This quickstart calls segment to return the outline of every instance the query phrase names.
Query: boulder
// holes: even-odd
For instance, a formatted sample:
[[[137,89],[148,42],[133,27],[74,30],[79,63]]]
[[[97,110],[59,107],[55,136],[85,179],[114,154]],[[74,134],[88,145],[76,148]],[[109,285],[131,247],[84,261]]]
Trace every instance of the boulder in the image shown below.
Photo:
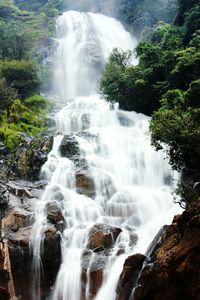
[[[87,248],[92,250],[95,252],[100,252],[105,250],[109,250],[112,246],[113,247],[117,238],[121,232],[122,231],[120,228],[114,227],[110,225],[104,224],[95,224],[91,229],[88,236],[88,241]]]
[[[91,198],[94,198],[95,196],[95,186],[94,181],[91,175],[88,171],[84,170],[81,171],[76,173],[76,191],[81,194],[83,194]]]
[[[61,156],[66,157],[73,161],[79,159],[80,154],[79,145],[77,140],[74,134],[70,135],[65,135],[62,140],[60,145],[59,149]]]
[[[120,276],[117,288],[117,300],[120,300],[129,299],[130,296],[134,287],[137,285],[137,281],[140,270],[141,271],[145,258],[145,256],[141,254],[135,254],[133,255],[128,257],[125,261],[122,272]]]
[[[52,203],[47,206],[47,219],[53,224],[57,224],[61,221],[64,221],[64,217],[63,217],[60,207],[55,203],[57,202],[53,203]]]
[[[61,236],[60,234],[54,226],[50,226],[46,231],[44,237],[43,248],[42,259],[44,270],[45,275],[50,284],[54,282],[61,264]]]

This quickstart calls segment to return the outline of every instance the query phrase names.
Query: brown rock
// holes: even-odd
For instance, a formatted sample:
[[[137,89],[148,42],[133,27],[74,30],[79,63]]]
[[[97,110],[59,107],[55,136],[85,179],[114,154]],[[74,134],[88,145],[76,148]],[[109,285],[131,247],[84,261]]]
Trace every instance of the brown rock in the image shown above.
[[[60,266],[61,260],[61,238],[60,234],[54,226],[50,226],[45,233],[44,241],[43,245],[42,262],[43,260],[44,271],[47,278],[50,283],[54,282],[54,281],[56,277]]]
[[[136,255],[129,256],[126,260],[121,274],[119,280],[117,290],[117,300],[120,300],[129,299],[130,296],[133,289],[136,285],[139,273],[141,271],[145,257],[144,255],[140,254],[134,254]]]
[[[62,214],[61,210],[57,204],[51,204],[47,206],[47,218],[51,223],[56,224],[60,222],[60,221],[64,221],[64,218]]]
[[[81,291],[82,296],[81,299],[94,299],[103,283],[103,272],[105,268],[108,259],[106,255],[104,254],[92,253],[92,251],[91,250],[87,250],[83,253],[82,258],[82,270],[81,277],[82,293]]]
[[[91,249],[96,252],[107,250],[112,247],[113,247],[118,236],[121,232],[122,230],[119,228],[104,224],[95,224],[91,229],[89,233],[89,238],[87,247],[90,249]]]
[[[95,187],[93,179],[91,175],[88,171],[84,170],[80,171],[81,172],[76,173],[76,189],[78,193],[83,194],[91,198],[93,198],[95,195]]]
[[[138,286],[135,290],[134,295],[134,300],[152,299],[173,300],[199,300],[200,298],[200,202],[198,201],[186,209],[181,216],[175,218],[173,222],[161,236],[161,244],[153,250],[148,263],[142,271],[138,280]]]
[[[0,286],[0,300],[9,300],[10,299],[10,295],[7,288],[4,288]]]

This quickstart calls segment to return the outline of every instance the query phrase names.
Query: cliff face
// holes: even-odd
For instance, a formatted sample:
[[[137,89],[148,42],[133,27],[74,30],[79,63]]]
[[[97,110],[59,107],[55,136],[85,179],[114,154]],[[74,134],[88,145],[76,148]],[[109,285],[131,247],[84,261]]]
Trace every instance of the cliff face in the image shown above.
[[[142,269],[140,273],[136,288],[134,285],[135,277],[135,269],[133,269],[131,274],[129,274],[129,283],[132,277],[132,292],[135,287],[135,289],[130,298],[136,300],[154,299],[157,300],[179,300],[200,299],[200,201],[198,201],[185,210],[182,215],[175,217],[171,225],[166,228],[161,234],[159,239],[159,243],[155,245],[149,257],[145,261]],[[118,299],[127,299],[121,296],[127,293],[126,288],[122,281],[126,272],[126,262],[118,286]],[[137,254],[132,257],[138,258]]]

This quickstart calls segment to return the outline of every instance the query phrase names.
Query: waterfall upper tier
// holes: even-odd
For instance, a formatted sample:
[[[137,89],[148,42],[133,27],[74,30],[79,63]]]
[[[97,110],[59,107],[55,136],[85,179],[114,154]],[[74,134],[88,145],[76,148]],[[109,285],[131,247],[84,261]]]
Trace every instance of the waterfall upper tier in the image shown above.
[[[100,14],[84,13],[73,11],[68,11],[61,16],[57,21],[56,27],[58,48],[57,46],[56,63],[54,81],[54,93],[64,101],[81,96],[88,96],[93,94],[97,94],[97,87],[100,76],[104,66],[113,48],[119,48],[123,50],[133,50],[137,43],[130,33],[125,30],[121,23],[114,19]]]

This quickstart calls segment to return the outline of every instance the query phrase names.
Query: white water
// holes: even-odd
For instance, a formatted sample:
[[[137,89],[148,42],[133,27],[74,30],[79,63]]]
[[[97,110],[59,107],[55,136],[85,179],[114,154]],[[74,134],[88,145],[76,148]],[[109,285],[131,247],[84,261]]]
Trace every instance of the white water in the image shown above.
[[[56,116],[58,134],[55,138],[53,148],[45,164],[42,169],[42,173],[49,183],[36,210],[37,218],[32,234],[35,261],[40,263],[40,249],[45,229],[48,224],[46,217],[46,204],[56,202],[61,209],[67,226],[62,235],[62,262],[52,294],[52,300],[79,300],[81,293],[81,263],[83,250],[87,247],[89,229],[96,223],[104,223],[119,227],[123,230],[109,255],[109,259],[104,274],[104,283],[97,296],[96,300],[115,300],[115,289],[124,261],[128,254],[139,252],[144,253],[152,239],[163,224],[169,223],[178,209],[173,203],[171,193],[173,187],[169,178],[174,175],[171,171],[167,162],[163,158],[163,154],[155,152],[150,145],[150,139],[148,130],[149,118],[141,114],[122,111],[100,98],[96,92],[97,84],[102,67],[114,47],[119,47],[125,50],[135,48],[136,42],[117,20],[98,14],[81,13],[70,11],[61,16],[57,22],[57,39],[58,43],[57,58],[54,82],[54,92],[62,101],[66,101],[66,105]],[[73,133],[78,142],[82,159],[87,163],[87,173],[93,178],[95,186],[95,195],[93,199],[77,193],[76,184],[76,178],[77,166],[69,158],[61,157],[59,147],[64,135]],[[133,242],[132,237],[136,232],[139,238],[136,246]],[[89,285],[86,286],[86,300],[90,300]],[[125,254],[116,256],[119,249],[123,250]],[[33,299],[40,299],[39,293]]]

